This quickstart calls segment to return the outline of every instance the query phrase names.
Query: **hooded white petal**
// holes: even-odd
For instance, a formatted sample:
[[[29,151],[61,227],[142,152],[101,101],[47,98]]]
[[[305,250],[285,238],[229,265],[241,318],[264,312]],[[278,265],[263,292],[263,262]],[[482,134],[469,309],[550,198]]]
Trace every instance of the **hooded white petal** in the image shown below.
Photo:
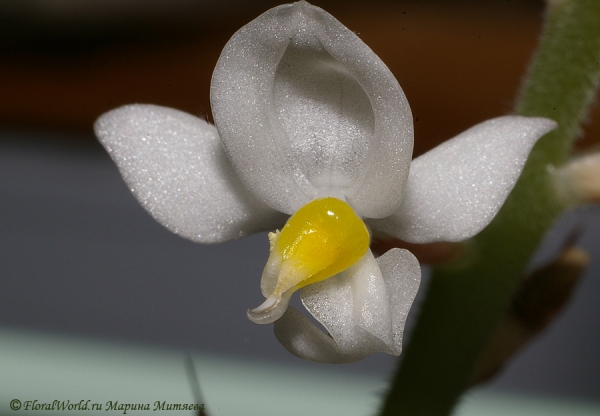
[[[437,241],[459,241],[472,237],[488,225],[500,209],[519,177],[532,147],[540,137],[556,127],[556,123],[550,119],[506,116],[486,121],[475,126],[417,158],[412,162],[404,199],[398,212],[387,219],[368,221],[371,226],[409,242],[422,243]]]
[[[128,105],[102,115],[95,124],[96,134],[119,168],[126,182],[138,200],[155,219],[172,231],[184,237],[203,243],[220,242],[282,225],[285,220],[284,216],[268,207],[250,194],[236,175],[227,158],[215,128],[201,119],[173,109],[151,105]]]
[[[238,174],[254,194],[270,206],[280,211],[291,214],[315,197],[334,196],[346,200],[361,216],[376,218],[388,216],[397,210],[402,198],[412,152],[413,133],[411,112],[407,101],[397,81],[382,61],[352,32],[323,10],[302,1],[271,9],[238,31],[225,46],[214,72],[211,89],[211,102],[216,124],[226,149]]]
[[[290,307],[281,319],[275,322],[275,333],[279,341],[293,354],[313,361],[331,363],[345,363],[357,361],[375,352],[384,352],[395,355],[400,355],[403,330],[407,315],[418,289],[420,281],[420,268],[418,262],[409,251],[394,248],[376,260],[370,251],[356,264],[349,269],[325,281],[308,286],[302,290],[302,301],[307,310],[326,328],[330,335],[325,334],[299,312]]]

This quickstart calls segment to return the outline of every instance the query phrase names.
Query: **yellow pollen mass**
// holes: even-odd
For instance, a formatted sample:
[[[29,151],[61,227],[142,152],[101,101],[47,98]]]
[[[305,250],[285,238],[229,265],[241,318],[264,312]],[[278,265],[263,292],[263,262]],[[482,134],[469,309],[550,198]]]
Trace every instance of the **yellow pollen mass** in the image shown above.
[[[247,312],[248,316],[253,322],[263,324],[275,321],[285,313],[292,293],[301,287],[327,279],[349,268],[367,252],[370,242],[369,233],[364,223],[347,203],[337,198],[329,197],[314,200],[300,208],[287,222],[281,230],[269,234],[270,254],[262,276],[261,290],[266,299],[261,305]]]
[[[280,258],[282,265],[274,294],[278,295],[291,288],[297,289],[309,284],[319,282],[345,270],[351,266],[363,256],[368,249],[370,242],[369,233],[364,223],[347,203],[337,198],[328,197],[315,200],[303,206],[289,219],[279,234],[275,236],[272,249]]]

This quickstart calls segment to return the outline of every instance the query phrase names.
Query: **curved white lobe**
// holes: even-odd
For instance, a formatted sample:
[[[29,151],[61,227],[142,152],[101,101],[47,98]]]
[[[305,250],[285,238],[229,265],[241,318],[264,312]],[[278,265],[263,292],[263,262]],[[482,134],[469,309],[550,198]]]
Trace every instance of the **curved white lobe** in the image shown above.
[[[186,238],[203,243],[213,243],[236,238],[255,232],[280,226],[285,222],[285,217],[267,206],[251,195],[240,181],[227,158],[215,128],[203,120],[180,111],[153,105],[129,105],[110,111],[99,118],[95,125],[96,134],[117,165],[125,181],[142,206],[159,222],[172,231]]]
[[[400,355],[403,330],[408,312],[417,293],[420,282],[420,268],[418,262],[409,251],[394,248],[376,260],[370,251],[356,264],[346,271],[322,282],[307,286],[302,292],[302,301],[307,310],[323,325],[330,335],[325,334],[300,313],[290,306],[282,318],[275,322],[275,333],[279,341],[293,354],[313,361],[329,363],[345,363],[357,361],[375,352],[384,352],[395,355]]]
[[[330,195],[345,198],[361,216],[378,218],[387,216],[396,211],[400,203],[412,153],[412,117],[408,103],[398,83],[386,66],[356,35],[323,10],[302,1],[271,9],[238,31],[226,45],[214,71],[211,88],[211,102],[217,127],[234,167],[252,192],[270,206],[280,211],[291,214],[315,197]]]
[[[519,177],[532,148],[539,138],[556,127],[556,123],[550,119],[507,116],[484,121],[417,158],[412,162],[404,199],[398,212],[386,219],[366,221],[374,228],[388,233],[409,242],[422,243],[437,241],[459,241],[472,237],[488,225],[500,209]]]

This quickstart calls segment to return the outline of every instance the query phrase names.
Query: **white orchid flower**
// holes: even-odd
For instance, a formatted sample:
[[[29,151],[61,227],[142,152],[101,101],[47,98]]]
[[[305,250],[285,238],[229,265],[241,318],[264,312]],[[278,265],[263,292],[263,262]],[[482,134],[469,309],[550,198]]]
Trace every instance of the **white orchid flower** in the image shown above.
[[[238,31],[224,48],[212,78],[211,101],[216,128],[201,119],[176,110],[150,105],[129,105],[104,114],[95,125],[97,135],[115,161],[135,196],[154,218],[176,234],[203,243],[217,243],[263,230],[282,229],[269,235],[272,249],[262,277],[261,288],[266,301],[247,314],[256,323],[275,322],[276,337],[293,354],[316,361],[338,363],[355,361],[377,351],[399,355],[405,320],[420,283],[420,266],[407,250],[393,249],[376,260],[371,252],[368,226],[410,242],[459,241],[475,235],[491,221],[512,189],[535,141],[556,125],[548,119],[505,116],[477,125],[411,162],[413,135],[411,110],[403,91],[385,64],[353,33],[326,12],[303,1],[271,9]],[[292,293],[301,288],[303,305],[330,333],[326,334],[288,304]]]

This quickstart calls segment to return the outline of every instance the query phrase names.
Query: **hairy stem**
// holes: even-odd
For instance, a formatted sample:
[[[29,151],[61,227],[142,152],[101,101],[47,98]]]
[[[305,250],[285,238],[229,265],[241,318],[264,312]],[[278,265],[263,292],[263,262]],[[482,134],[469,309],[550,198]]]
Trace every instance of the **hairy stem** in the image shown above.
[[[471,242],[471,250],[449,266],[433,268],[432,281],[410,343],[403,353],[401,363],[381,412],[381,416],[448,415],[464,392],[474,367],[491,334],[505,314],[513,293],[519,285],[525,266],[547,230],[566,207],[555,192],[549,167],[561,165],[566,161],[593,99],[600,75],[600,0],[555,0],[550,3],[539,49],[533,60],[516,107],[517,114],[552,118],[559,123],[559,128],[542,138],[533,150],[519,181],[495,220]]]

